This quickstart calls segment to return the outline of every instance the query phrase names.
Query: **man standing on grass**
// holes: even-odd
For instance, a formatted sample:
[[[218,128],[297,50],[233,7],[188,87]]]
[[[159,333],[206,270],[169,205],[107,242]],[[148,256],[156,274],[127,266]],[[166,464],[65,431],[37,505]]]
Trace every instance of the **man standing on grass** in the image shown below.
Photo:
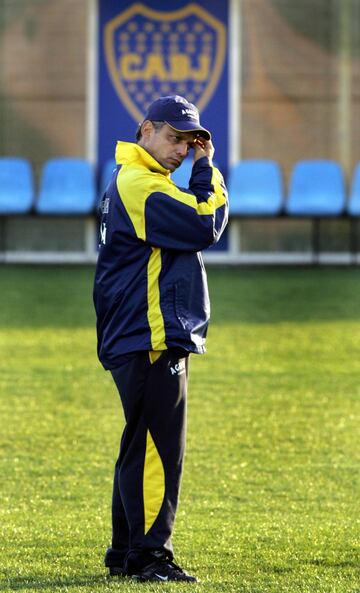
[[[137,143],[118,142],[116,149],[116,168],[101,203],[100,246],[94,289],[94,302],[97,315],[98,355],[105,369],[110,370],[121,397],[126,423],[115,469],[112,506],[112,544],[104,556],[111,575],[128,575],[140,581],[197,581],[173,562],[172,534],[177,506],[185,444],[186,401],[189,353],[204,353],[209,314],[209,302],[206,275],[200,251],[217,242],[226,226],[228,211],[227,193],[221,173],[211,164],[214,152],[210,132],[201,127],[197,108],[181,96],[167,96],[153,102],[137,132]],[[188,189],[176,187],[169,175],[180,165],[193,148],[193,167]]]

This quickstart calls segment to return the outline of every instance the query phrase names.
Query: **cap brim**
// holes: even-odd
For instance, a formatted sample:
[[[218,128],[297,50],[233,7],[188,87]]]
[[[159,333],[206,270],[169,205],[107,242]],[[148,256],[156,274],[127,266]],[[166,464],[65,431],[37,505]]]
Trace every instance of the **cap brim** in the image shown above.
[[[201,136],[207,140],[211,140],[211,133],[207,130],[201,126],[194,126],[193,122],[187,121],[166,121],[166,123],[172,128],[177,131],[184,132],[198,132],[200,136]]]

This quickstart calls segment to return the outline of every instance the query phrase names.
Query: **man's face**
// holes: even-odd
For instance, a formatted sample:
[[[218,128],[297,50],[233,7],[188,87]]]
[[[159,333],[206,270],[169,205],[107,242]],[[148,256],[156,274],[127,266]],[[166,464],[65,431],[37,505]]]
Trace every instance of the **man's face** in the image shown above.
[[[179,167],[188,154],[197,135],[195,132],[180,132],[176,131],[167,124],[164,124],[160,130],[156,131],[153,125],[149,120],[143,123],[142,132],[142,136],[139,144],[157,160],[164,168],[168,169],[172,172]]]

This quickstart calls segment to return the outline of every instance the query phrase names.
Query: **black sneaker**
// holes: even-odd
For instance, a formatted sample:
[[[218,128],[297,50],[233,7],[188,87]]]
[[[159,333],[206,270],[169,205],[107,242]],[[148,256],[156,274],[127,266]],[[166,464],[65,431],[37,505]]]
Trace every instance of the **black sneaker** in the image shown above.
[[[151,581],[165,582],[170,581],[197,582],[197,579],[193,576],[188,575],[183,569],[166,557],[155,558],[154,561],[140,569],[136,574],[131,575],[132,579],[140,582]]]
[[[123,567],[110,566],[109,569],[109,575],[113,577],[124,577],[126,576],[126,572],[124,571]]]
[[[124,563],[125,555],[122,551],[113,549],[114,548],[108,548],[105,555],[104,562],[105,566],[109,569],[109,576],[119,576],[123,577],[127,575],[124,568]]]

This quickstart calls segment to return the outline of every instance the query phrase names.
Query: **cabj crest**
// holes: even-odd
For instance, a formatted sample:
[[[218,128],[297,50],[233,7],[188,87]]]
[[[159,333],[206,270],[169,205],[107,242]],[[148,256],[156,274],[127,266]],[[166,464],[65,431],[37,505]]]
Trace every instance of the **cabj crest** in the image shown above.
[[[160,96],[175,94],[183,95],[201,110],[206,106],[218,84],[224,64],[226,48],[226,28],[218,19],[196,4],[190,4],[181,9],[170,12],[160,12],[149,8],[141,4],[135,4],[110,21],[105,27],[105,53],[108,69],[112,83],[121,101],[137,122],[142,121],[147,107],[152,101]]]

